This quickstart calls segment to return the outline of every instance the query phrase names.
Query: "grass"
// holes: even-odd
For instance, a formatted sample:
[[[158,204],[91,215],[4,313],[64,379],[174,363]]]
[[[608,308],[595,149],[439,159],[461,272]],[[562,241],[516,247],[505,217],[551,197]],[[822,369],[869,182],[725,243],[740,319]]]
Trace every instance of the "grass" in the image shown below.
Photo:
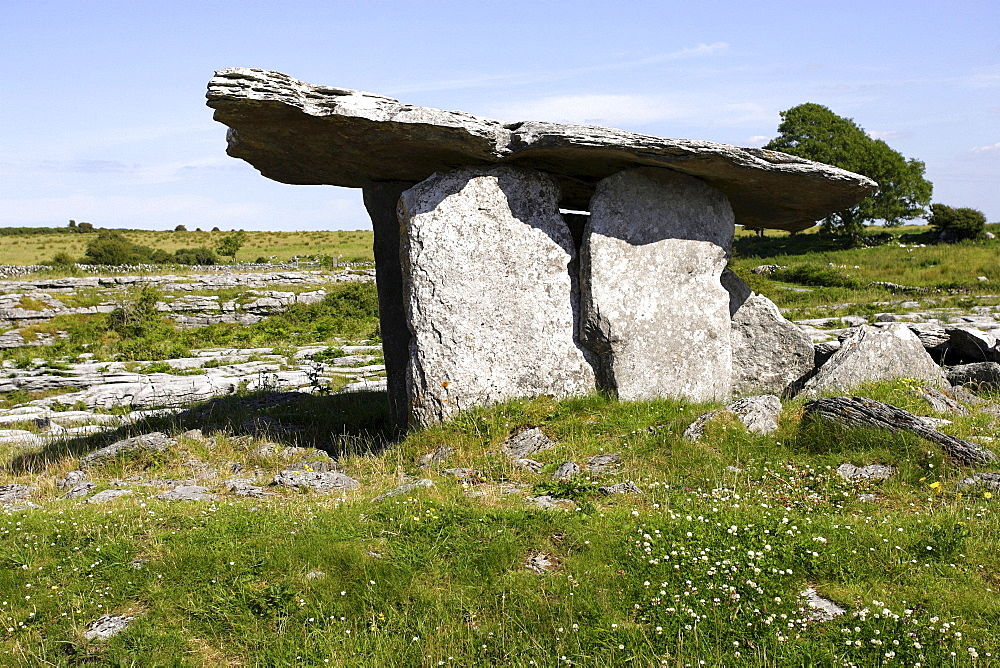
[[[928,288],[946,298],[950,293],[972,296],[995,294],[1000,280],[1000,265],[997,261],[998,240],[931,245],[927,227],[903,227],[889,231],[898,238],[896,242],[871,248],[846,249],[814,232],[791,234],[771,230],[763,237],[744,231],[737,232],[731,266],[756,291],[766,295],[782,308],[804,309],[833,304],[849,303],[865,307],[873,302],[926,298],[925,293],[895,293],[887,289],[869,286],[873,282],[887,282],[899,285]],[[755,276],[749,270],[755,266],[769,264],[789,267],[769,277]],[[984,275],[989,281],[984,283],[976,279]],[[1000,225],[989,226],[995,234]],[[798,291],[789,288],[804,288]]]
[[[412,434],[403,442],[380,446],[385,406],[362,396],[349,406],[336,397],[312,397],[312,404],[270,403],[254,396],[201,408],[206,439],[184,438],[168,454],[123,457],[90,474],[95,481],[121,476],[187,478],[192,457],[228,477],[234,461],[246,471],[276,469],[281,461],[254,453],[264,439],[291,445],[322,445],[317,433],[274,436],[239,431],[248,405],[289,424],[314,414],[331,434],[326,446],[341,456],[340,469],[363,483],[359,490],[329,497],[285,492],[267,499],[170,504],[144,489],[102,507],[58,499],[52,480],[73,467],[82,449],[25,453],[9,461],[7,478],[37,484],[43,508],[0,516],[6,568],[0,569],[0,646],[14,664],[279,665],[699,665],[994,665],[1000,642],[996,506],[982,491],[959,494],[953,485],[968,472],[952,465],[934,447],[911,437],[863,430],[840,432],[800,422],[801,404],[787,402],[778,433],[751,435],[733,420],[717,420],[700,443],[686,442],[679,434],[707,406],[668,401],[628,403],[595,396],[558,401],[545,397],[466,412],[454,421]],[[539,426],[559,444],[534,456],[548,467],[539,475],[513,467],[498,451],[504,438],[528,426]],[[622,456],[619,472],[583,475],[574,485],[553,486],[545,472],[570,457],[580,463],[603,451]],[[809,585],[847,609],[847,615],[827,623],[804,621],[799,593]],[[885,482],[847,482],[832,470],[844,462],[891,462],[900,472]],[[510,489],[561,491],[578,499],[577,512],[536,510]],[[81,634],[91,621],[107,613],[136,615],[128,630],[106,641],[86,641]],[[921,411],[906,382],[871,385],[863,392]],[[401,476],[430,477],[435,487],[373,502],[373,498],[399,484]],[[631,479],[645,492],[639,496],[602,496],[597,486]],[[951,429],[964,436],[990,433],[986,416],[959,419]],[[477,468],[486,482],[472,487],[443,474],[442,468]],[[418,457],[444,444],[455,448],[447,461],[420,470]],[[550,572],[534,573],[524,563],[539,554],[552,563]],[[877,493],[876,503],[858,500],[861,493]],[[182,421],[169,427],[179,434],[189,425]]]
[[[44,358],[50,361],[72,359],[89,352],[96,360],[152,361],[188,356],[193,348],[212,346],[231,346],[252,347],[317,343],[337,343],[343,340],[377,340],[379,335],[377,297],[374,283],[331,284],[323,301],[311,304],[295,303],[284,311],[251,325],[220,323],[198,328],[180,329],[174,327],[171,320],[155,309],[155,303],[163,297],[155,288],[147,286],[134,290],[120,299],[118,308],[110,314],[72,314],[56,316],[47,321],[21,328],[22,335],[30,339],[42,334],[51,335],[62,333],[51,346],[11,349],[0,352],[0,359],[10,360],[21,366],[29,364],[31,359]]]
[[[341,256],[342,261],[372,262],[372,231],[346,231],[247,232],[246,242],[237,255],[238,262],[252,262],[261,257],[285,261],[296,256]],[[4,235],[4,243],[0,249],[0,264],[26,265],[46,263],[58,253],[64,252],[75,258],[83,257],[88,242],[97,237],[95,233],[36,234],[28,233]],[[187,232],[121,230],[129,241],[172,253],[178,249],[205,246],[213,249],[228,232],[191,231]]]

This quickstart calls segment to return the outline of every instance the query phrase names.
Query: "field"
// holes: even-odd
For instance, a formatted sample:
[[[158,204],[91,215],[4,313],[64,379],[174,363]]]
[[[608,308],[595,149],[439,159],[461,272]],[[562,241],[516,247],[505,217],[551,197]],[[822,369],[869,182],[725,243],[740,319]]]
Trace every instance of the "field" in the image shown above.
[[[343,261],[372,262],[372,231],[330,231],[262,232],[248,231],[245,245],[237,253],[237,262],[254,262],[259,258],[286,261],[292,258],[321,255],[341,256]],[[48,234],[11,234],[0,236],[0,264],[25,265],[44,263],[63,251],[75,258],[82,257],[89,241],[96,237],[96,233],[76,233],[61,230]],[[171,252],[181,248],[206,247],[214,249],[228,232],[188,231],[184,232],[129,230],[122,230],[125,236],[134,243]]]
[[[701,441],[681,436],[699,415],[722,406],[670,400],[623,402],[601,395],[559,400],[543,396],[465,412],[453,421],[392,439],[384,393],[300,393],[240,390],[180,413],[145,417],[109,432],[56,439],[31,447],[0,439],[0,494],[10,485],[34,486],[31,495],[0,510],[0,665],[342,666],[1000,666],[999,490],[962,483],[973,471],[948,459],[937,446],[910,434],[833,427],[804,417],[804,399],[784,400],[777,431],[757,435],[727,414],[709,424]],[[731,267],[795,317],[999,304],[998,241],[922,247],[925,228],[901,229],[896,244],[842,251],[811,234],[739,235]],[[199,346],[271,346],[294,358],[292,344],[342,345],[345,339],[376,336],[375,291],[366,282],[330,289],[324,301],[290,309],[253,325],[170,330],[157,312],[129,320],[142,342],[133,346],[109,315],[36,326],[40,333],[66,333],[53,347],[5,352],[8,367],[58,373],[70,358],[122,359],[140,369],[142,352],[193,354]],[[934,413],[906,379],[865,385],[855,392],[924,416],[947,419],[945,433],[1000,448],[1000,391],[990,390],[964,415]],[[241,260],[270,255],[370,253],[371,232],[250,233]],[[268,483],[294,465],[302,476],[333,467],[360,485],[323,494]],[[517,464],[502,451],[507,438],[537,426],[555,445],[530,456],[542,465],[538,471]],[[161,431],[173,439],[165,449],[128,451],[87,466],[81,458],[118,439]],[[82,466],[95,492],[128,488],[128,494],[102,504],[67,498],[57,482]],[[161,249],[207,245],[221,233],[129,232],[131,240]],[[83,243],[84,234],[61,234],[3,249],[26,264],[57,252],[56,243]],[[843,463],[892,465],[897,472],[886,480],[846,479],[835,471]],[[166,501],[159,494],[181,482],[207,486],[214,499]],[[84,635],[105,614],[132,618],[126,630],[107,639]],[[841,616],[823,621],[802,595],[810,589],[844,609]],[[239,496],[230,480],[261,486],[258,497]],[[583,469],[566,480],[553,477],[567,460]],[[788,267],[766,276],[750,272],[764,263]],[[2,408],[44,397],[11,394]],[[36,434],[38,423],[2,424]],[[869,286],[877,280],[921,291]],[[614,454],[610,466],[593,458]]]

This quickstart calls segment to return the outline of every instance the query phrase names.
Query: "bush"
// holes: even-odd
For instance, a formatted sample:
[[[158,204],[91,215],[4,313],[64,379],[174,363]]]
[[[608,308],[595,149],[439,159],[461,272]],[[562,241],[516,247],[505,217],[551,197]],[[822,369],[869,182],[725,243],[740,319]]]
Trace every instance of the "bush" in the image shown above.
[[[955,208],[941,204],[932,204],[929,224],[938,232],[940,241],[951,242],[970,239],[979,239],[983,237],[985,229],[986,217],[981,211],[970,208]]]
[[[48,264],[54,267],[68,267],[74,265],[76,261],[72,256],[65,252],[57,252]]]
[[[186,226],[182,224],[178,224],[174,229],[175,232],[186,232],[187,230]]]
[[[81,261],[84,264],[107,265],[123,265],[149,263],[154,261],[153,256],[154,252],[152,248],[133,243],[118,232],[106,230],[99,233],[98,237],[90,242],[87,246],[85,254]],[[83,223],[78,226],[82,227]]]
[[[190,248],[178,249],[174,254],[174,260],[177,264],[192,265],[214,265],[218,263],[218,258],[214,251],[205,247]]]

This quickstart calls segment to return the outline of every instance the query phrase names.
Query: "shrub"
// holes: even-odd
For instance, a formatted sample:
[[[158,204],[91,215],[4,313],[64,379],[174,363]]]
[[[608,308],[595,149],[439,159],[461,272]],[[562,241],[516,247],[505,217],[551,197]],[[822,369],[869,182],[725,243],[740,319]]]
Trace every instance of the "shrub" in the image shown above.
[[[175,232],[186,232],[187,230],[186,226],[182,224],[178,224],[174,229]]]
[[[174,260],[177,264],[192,265],[214,265],[218,263],[218,258],[214,251],[205,247],[177,249],[174,254]]]
[[[131,242],[120,233],[114,231],[106,230],[99,233],[98,237],[90,242],[87,246],[85,254],[81,261],[85,264],[108,265],[122,265],[147,263],[153,261],[153,249]],[[82,227],[85,223],[81,223],[78,227]]]
[[[940,241],[951,242],[969,239],[978,239],[983,237],[985,229],[986,217],[981,211],[967,207],[955,208],[941,204],[932,204],[929,223],[939,234]]]
[[[77,261],[70,255],[64,251],[56,253],[54,257],[50,260],[49,264],[54,267],[68,267],[73,265]]]

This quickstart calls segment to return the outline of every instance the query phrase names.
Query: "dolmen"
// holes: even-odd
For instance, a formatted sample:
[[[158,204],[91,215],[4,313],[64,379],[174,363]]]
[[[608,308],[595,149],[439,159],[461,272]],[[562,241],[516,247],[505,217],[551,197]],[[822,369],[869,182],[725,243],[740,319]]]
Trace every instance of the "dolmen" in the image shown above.
[[[444,420],[470,407],[535,395],[572,396],[603,390],[624,399],[674,397],[703,402],[753,392],[783,392],[814,367],[812,343],[767,300],[726,269],[736,224],[796,231],[875,192],[878,185],[864,176],[778,152],[692,140],[662,138],[599,127],[536,122],[505,123],[460,112],[414,106],[371,93],[308,84],[274,71],[235,68],[218,71],[209,83],[207,98],[216,120],[228,126],[228,155],[246,160],[268,178],[287,184],[324,184],[361,188],[373,224],[377,287],[391,416],[401,430]]]

